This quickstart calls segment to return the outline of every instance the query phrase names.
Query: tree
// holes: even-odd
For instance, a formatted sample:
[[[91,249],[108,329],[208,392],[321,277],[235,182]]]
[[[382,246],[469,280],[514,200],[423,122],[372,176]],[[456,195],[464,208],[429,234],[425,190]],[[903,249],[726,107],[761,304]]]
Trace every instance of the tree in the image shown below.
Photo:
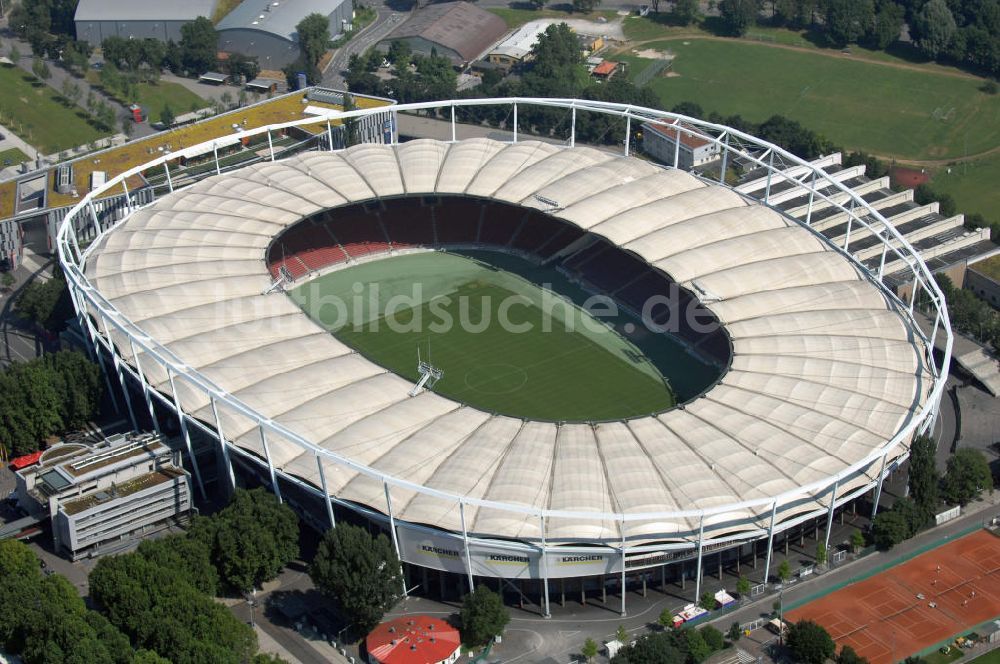
[[[95,117],[97,123],[106,129],[109,130],[115,126],[116,120],[114,109],[108,104],[102,101],[98,105]]]
[[[170,128],[174,124],[175,116],[169,104],[165,104],[160,114],[160,121],[162,125],[166,128]]]
[[[942,484],[943,494],[948,501],[964,506],[973,500],[977,499],[982,490],[992,488],[992,476],[987,462],[982,453],[975,449],[964,448],[957,451],[948,461]]]
[[[936,470],[936,460],[937,444],[935,440],[928,436],[919,436],[912,441],[910,452],[908,481],[909,493],[916,506],[921,512],[925,521],[930,519],[936,511],[939,503],[939,489],[940,479]]]
[[[717,603],[713,593],[710,591],[705,591],[699,599],[699,606],[707,611],[711,611],[715,609]]]
[[[383,533],[374,538],[363,528],[347,524],[343,524],[325,533],[308,572],[319,591],[338,601],[346,615],[351,616],[354,624],[361,633],[366,633],[377,624],[385,613],[398,599],[402,581],[399,559],[387,537]]]
[[[262,583],[275,578],[286,565],[297,556],[299,531],[297,518],[291,508],[279,502],[272,493],[262,488],[248,490],[237,489],[229,505],[211,519],[196,519],[190,530],[192,538],[202,541],[211,551],[211,556],[223,583],[241,592],[249,592]]]
[[[698,0],[676,0],[674,5],[672,14],[676,22],[681,25],[686,26],[694,22],[697,18],[699,10],[699,5]]]
[[[698,630],[707,646],[714,652],[723,649],[725,646],[725,640],[721,631],[711,625],[707,625]]]
[[[873,0],[826,0],[826,20],[825,27],[827,35],[835,44],[842,45],[857,42],[868,33],[870,28],[874,23],[875,9]]]
[[[732,642],[737,642],[742,636],[742,631],[738,622],[733,622],[730,627],[727,633],[727,638]]]
[[[921,50],[931,58],[935,58],[944,51],[955,34],[957,29],[955,20],[945,0],[929,0],[915,15],[911,24],[911,32]]]
[[[681,629],[653,633],[645,635],[637,639],[634,644],[630,644],[620,650],[613,660],[613,664],[695,664],[688,652],[680,648],[677,644],[687,642],[686,633],[695,631],[690,629]]]
[[[40,83],[43,82],[51,77],[51,71],[45,62],[39,57],[34,57],[32,64],[32,71],[35,77]]]
[[[250,664],[288,664],[287,660],[282,658],[277,655],[268,653],[259,653],[254,656]]]
[[[824,542],[820,541],[817,544],[815,557],[817,565],[825,565],[827,561],[828,557],[828,553],[827,548]]]
[[[593,11],[600,4],[600,0],[572,0],[572,11],[577,12],[588,13]]]
[[[120,126],[123,134],[127,137],[131,137],[134,132],[134,120],[130,117],[126,116],[121,118]]]
[[[851,534],[850,541],[852,547],[856,553],[860,551],[865,545],[865,538],[863,533],[859,529],[855,529]]]
[[[616,632],[616,640],[623,644],[627,644],[629,640],[628,633],[626,629],[623,625],[618,625]]]
[[[908,538],[910,533],[909,526],[905,517],[897,511],[886,510],[877,514],[872,524],[872,534],[873,542],[878,549],[886,551]]]
[[[471,593],[464,595],[463,604],[460,614],[461,618],[461,630],[463,643],[471,648],[485,645],[496,637],[501,635],[510,618],[500,596],[481,584]]]
[[[546,0],[528,0],[528,3],[531,8],[538,10],[543,8],[546,4]]]
[[[787,638],[787,645],[795,656],[795,660],[804,664],[823,664],[835,654],[835,643],[824,628],[811,620],[802,620],[789,626]]]
[[[837,656],[836,661],[837,664],[868,664],[868,660],[862,657],[849,645],[844,645],[841,649]]]
[[[313,13],[306,16],[297,24],[296,29],[301,49],[306,58],[307,62],[315,67],[327,49],[330,41],[329,21],[327,17],[319,13]]]
[[[408,42],[400,40],[394,40],[391,44],[387,54],[388,61],[393,65],[397,72],[406,69],[410,64],[413,58],[413,54]]]
[[[17,65],[22,55],[16,45],[12,44],[8,52],[8,57]]]
[[[216,56],[218,45],[217,33],[211,21],[207,17],[199,16],[193,21],[182,25],[181,30],[180,53],[183,66],[188,70],[198,73],[203,73],[213,68],[216,64]]]
[[[876,4],[877,9],[872,27],[866,39],[870,46],[878,50],[883,50],[899,39],[905,16],[905,12],[901,6],[890,0],[882,0]]]
[[[101,559],[90,574],[89,585],[92,598],[101,606],[111,623],[131,638],[136,647],[148,649],[169,660],[181,662],[216,662],[220,664],[241,664],[248,661],[256,650],[256,637],[252,629],[234,616],[227,608],[193,586],[182,571],[161,565],[136,552]]]
[[[758,0],[720,0],[718,6],[722,23],[728,32],[735,36],[743,36],[756,20],[759,10]]]
[[[5,291],[9,290],[13,287],[16,282],[16,279],[12,271],[8,271],[3,273],[2,277],[0,277],[0,286]]]
[[[593,658],[598,654],[598,645],[593,639],[588,637],[582,646],[581,653],[588,662],[592,662]]]
[[[746,575],[741,575],[737,581],[736,586],[736,591],[741,598],[746,597],[749,595],[751,589],[751,585],[750,581]]]
[[[673,612],[668,608],[664,608],[661,612],[659,616],[657,621],[661,626],[665,627],[669,627],[673,626]]]
[[[791,569],[787,558],[781,562],[778,568],[777,573],[780,580],[783,583],[787,582],[791,575]]]

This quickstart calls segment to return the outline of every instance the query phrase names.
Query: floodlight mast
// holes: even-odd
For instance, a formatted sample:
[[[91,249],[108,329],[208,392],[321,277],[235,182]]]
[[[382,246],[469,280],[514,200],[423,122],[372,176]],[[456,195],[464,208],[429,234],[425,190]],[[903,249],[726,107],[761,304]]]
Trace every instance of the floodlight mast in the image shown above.
[[[424,389],[431,389],[443,376],[443,370],[434,367],[430,362],[426,362],[421,359],[419,344],[417,349],[418,359],[417,370],[420,377],[418,381],[410,391],[409,396],[414,397],[421,393]],[[430,346],[428,350],[430,355]]]

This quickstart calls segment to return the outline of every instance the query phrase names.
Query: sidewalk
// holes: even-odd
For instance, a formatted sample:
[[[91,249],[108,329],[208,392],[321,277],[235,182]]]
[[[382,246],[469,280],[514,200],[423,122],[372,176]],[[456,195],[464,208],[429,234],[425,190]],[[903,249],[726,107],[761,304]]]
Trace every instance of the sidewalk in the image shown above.
[[[37,150],[18,136],[11,130],[4,125],[0,125],[0,134],[3,134],[3,139],[0,139],[0,151],[16,148],[28,156],[32,160],[37,159],[38,155]]]

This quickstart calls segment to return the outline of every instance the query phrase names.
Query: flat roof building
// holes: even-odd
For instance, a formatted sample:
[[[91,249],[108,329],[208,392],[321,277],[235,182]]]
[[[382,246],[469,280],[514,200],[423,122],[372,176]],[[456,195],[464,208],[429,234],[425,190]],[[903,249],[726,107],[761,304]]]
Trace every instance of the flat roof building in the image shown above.
[[[690,170],[711,162],[719,158],[719,146],[706,138],[701,138],[696,134],[680,131],[668,125],[654,123],[650,122],[643,125],[643,150],[652,157],[664,164],[673,165],[676,154],[677,158],[677,167],[684,170]],[[680,133],[680,145],[677,149],[676,136]]]
[[[309,14],[318,13],[328,18],[330,35],[334,36],[348,30],[353,18],[353,4],[348,0],[245,0],[218,23],[219,50],[224,53],[238,53],[257,57],[262,70],[277,70],[295,61],[301,53],[296,25]]]
[[[113,36],[129,39],[153,38],[163,41],[172,40],[179,43],[182,26],[200,16],[211,17],[219,0],[172,0],[166,3],[144,2],[127,2],[123,0],[80,0],[74,16],[77,38],[98,47],[104,39]]]
[[[546,21],[532,21],[522,26],[505,38],[488,53],[488,61],[494,64],[507,69],[531,59],[532,50],[540,35],[544,33],[550,23]]]
[[[181,466],[179,452],[172,449],[156,434],[118,434],[93,447],[80,443],[61,443],[47,450],[36,465],[16,471],[16,494],[19,506],[38,520],[51,519],[54,548],[75,559],[98,550],[104,545],[155,531],[188,518],[192,508],[189,476]]]
[[[412,52],[426,56],[436,50],[437,54],[448,58],[456,67],[462,67],[484,56],[507,32],[506,23],[499,17],[468,2],[461,1],[431,5],[417,11],[375,46],[385,53],[394,41],[408,42]]]

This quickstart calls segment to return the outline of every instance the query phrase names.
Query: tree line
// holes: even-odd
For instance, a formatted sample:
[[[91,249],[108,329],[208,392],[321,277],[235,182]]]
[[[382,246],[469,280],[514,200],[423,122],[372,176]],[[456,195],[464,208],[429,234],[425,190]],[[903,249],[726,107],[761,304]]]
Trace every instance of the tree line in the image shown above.
[[[30,361],[12,364],[0,374],[0,445],[13,457],[37,451],[41,443],[52,436],[79,429],[99,413],[103,391],[99,368],[79,352],[62,351],[46,354]]]
[[[102,558],[90,574],[91,597],[112,625],[128,637],[135,648],[147,649],[172,662],[271,663],[281,660],[258,654],[256,637],[252,629],[238,620],[228,608],[212,599],[221,592],[243,594],[276,576],[298,553],[299,524],[294,513],[265,489],[237,490],[228,506],[211,517],[196,517],[187,533],[142,542],[135,553]]]
[[[990,75],[1000,74],[1000,0],[720,0],[718,4],[721,26],[729,35],[742,36],[755,24],[768,25],[810,30],[831,45],[840,47],[855,43],[877,50],[889,49],[899,42],[904,25],[908,26],[909,36],[917,50],[926,58],[944,63],[965,66]]]
[[[929,525],[942,506],[942,500],[950,504],[964,506],[977,498],[985,490],[991,490],[993,486],[993,477],[986,458],[977,450],[965,448],[959,450],[949,457],[944,476],[939,475],[936,466],[937,441],[927,436],[921,436],[914,439],[910,450],[908,480],[909,495],[897,499],[890,509],[879,512],[872,523],[871,532],[872,543],[880,549],[887,550],[913,536]]]

